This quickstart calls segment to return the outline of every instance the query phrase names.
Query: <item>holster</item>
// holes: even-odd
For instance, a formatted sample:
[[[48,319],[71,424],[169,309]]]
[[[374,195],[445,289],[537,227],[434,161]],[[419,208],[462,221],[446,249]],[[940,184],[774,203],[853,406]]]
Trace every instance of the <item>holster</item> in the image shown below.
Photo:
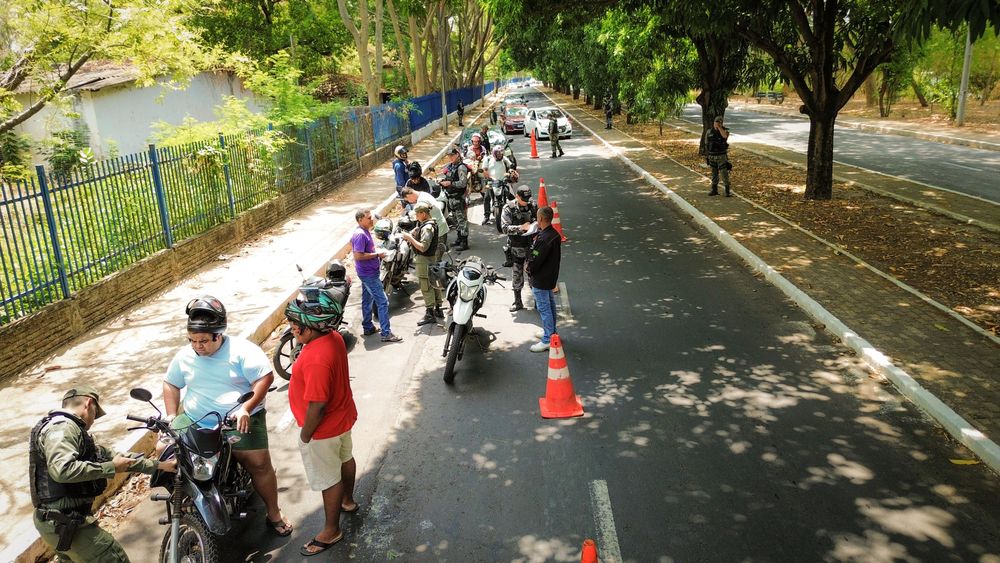
[[[55,532],[58,536],[57,551],[67,551],[71,548],[77,529],[86,522],[86,518],[83,514],[76,512],[65,513],[58,510],[40,510],[39,518],[43,521],[49,521],[53,523]]]

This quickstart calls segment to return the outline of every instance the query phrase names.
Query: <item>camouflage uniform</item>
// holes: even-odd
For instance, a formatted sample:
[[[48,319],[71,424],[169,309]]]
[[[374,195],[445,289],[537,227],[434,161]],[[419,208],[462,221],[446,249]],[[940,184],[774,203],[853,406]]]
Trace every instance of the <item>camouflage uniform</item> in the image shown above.
[[[556,118],[550,118],[547,131],[548,131],[552,152],[552,158],[556,158],[557,156],[561,156],[565,153],[561,148],[559,140],[558,122]]]
[[[467,243],[469,232],[467,214],[467,204],[465,199],[468,181],[468,170],[465,164],[460,161],[456,164],[451,162],[444,168],[444,179],[449,180],[453,183],[444,189],[448,204],[449,212],[453,218],[458,237],[457,246],[467,248]]]
[[[720,173],[726,196],[731,196],[730,185],[730,176],[729,172],[731,168],[728,158],[728,141],[713,127],[708,134],[706,144],[706,161],[712,170],[711,181],[711,191],[709,195],[717,195],[720,175]]]
[[[501,221],[503,233],[508,235],[508,244],[504,251],[509,249],[512,265],[512,288],[514,292],[514,304],[511,309],[516,310],[523,307],[521,301],[521,291],[524,285],[524,278],[525,264],[532,239],[532,235],[524,235],[519,226],[525,223],[535,222],[538,208],[534,202],[529,201],[528,205],[520,206],[516,199],[505,205],[502,212]]]

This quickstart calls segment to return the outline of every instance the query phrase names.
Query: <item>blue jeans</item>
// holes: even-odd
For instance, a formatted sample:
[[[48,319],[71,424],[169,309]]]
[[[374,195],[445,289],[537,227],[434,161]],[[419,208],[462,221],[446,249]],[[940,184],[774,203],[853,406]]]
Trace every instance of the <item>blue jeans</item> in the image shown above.
[[[359,276],[362,287],[362,326],[364,330],[370,330],[374,329],[374,325],[372,321],[372,309],[373,301],[378,310],[378,315],[382,336],[386,336],[391,333],[388,300],[378,275],[372,276]]]
[[[556,304],[552,290],[546,290],[533,287],[531,288],[535,301],[535,308],[539,313],[541,318],[543,330],[543,335],[541,342],[549,344],[552,334],[556,334],[555,317]]]

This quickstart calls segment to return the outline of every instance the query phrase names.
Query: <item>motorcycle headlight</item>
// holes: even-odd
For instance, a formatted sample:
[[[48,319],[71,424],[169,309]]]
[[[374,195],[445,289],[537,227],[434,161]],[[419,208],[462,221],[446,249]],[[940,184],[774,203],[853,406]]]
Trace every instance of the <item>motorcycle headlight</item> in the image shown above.
[[[189,457],[192,467],[191,477],[196,480],[201,481],[207,481],[211,479],[219,459],[219,453],[213,456],[208,458],[192,453]]]
[[[475,298],[479,288],[474,286],[468,286],[459,284],[459,297],[464,301],[471,301]]]

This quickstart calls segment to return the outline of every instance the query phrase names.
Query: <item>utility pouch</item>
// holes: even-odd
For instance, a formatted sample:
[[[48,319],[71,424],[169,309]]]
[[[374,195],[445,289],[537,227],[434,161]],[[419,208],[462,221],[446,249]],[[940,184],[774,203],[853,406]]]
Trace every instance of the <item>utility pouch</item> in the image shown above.
[[[67,514],[57,510],[50,510],[42,512],[42,520],[52,521],[54,525],[54,530],[58,537],[58,542],[56,548],[57,551],[68,551],[71,547],[77,530],[85,521],[85,517],[78,512],[74,512]]]

